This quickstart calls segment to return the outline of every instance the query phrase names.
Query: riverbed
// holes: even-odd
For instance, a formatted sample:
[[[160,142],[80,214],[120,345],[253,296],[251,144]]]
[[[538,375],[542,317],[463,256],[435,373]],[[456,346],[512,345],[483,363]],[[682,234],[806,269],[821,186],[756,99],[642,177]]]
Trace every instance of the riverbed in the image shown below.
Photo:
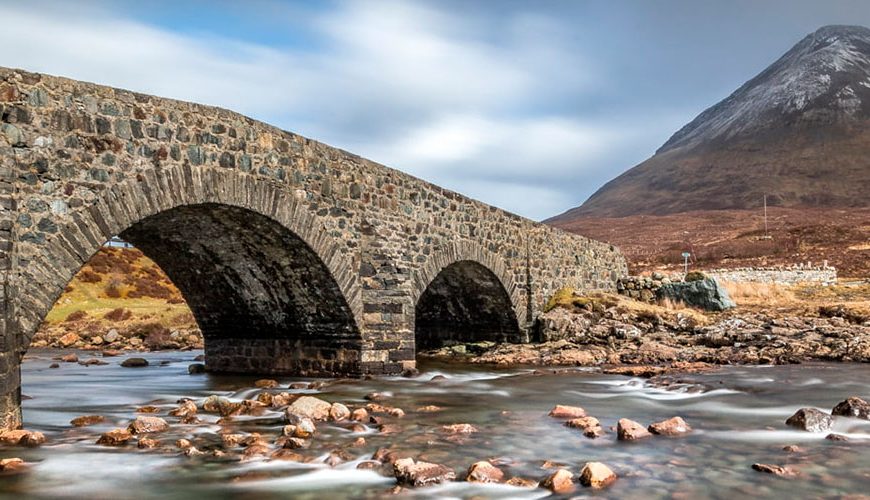
[[[586,461],[603,461],[620,476],[614,484],[598,492],[578,486],[573,495],[597,495],[610,498],[647,498],[824,497],[866,493],[870,488],[870,422],[839,417],[832,431],[847,437],[849,441],[826,441],[824,432],[816,434],[788,428],[783,422],[800,407],[816,407],[827,411],[850,395],[870,399],[870,364],[819,364],[725,367],[713,373],[682,375],[666,388],[643,379],[603,374],[586,368],[557,373],[523,368],[495,369],[457,365],[424,364],[416,378],[326,381],[321,389],[286,389],[290,383],[315,379],[277,378],[282,386],[269,392],[307,393],[353,407],[366,405],[368,393],[382,393],[384,404],[404,409],[406,416],[389,420],[395,433],[381,434],[373,423],[362,432],[352,432],[347,425],[320,423],[311,449],[298,450],[309,462],[183,456],[171,443],[184,436],[208,451],[208,443],[219,443],[217,416],[202,414],[203,423],[186,425],[165,414],[184,396],[198,401],[214,393],[235,400],[254,397],[263,390],[252,387],[257,377],[187,373],[199,351],[146,353],[150,367],[122,368],[123,356],[103,359],[110,364],[95,367],[61,362],[59,368],[48,368],[59,351],[31,349],[22,367],[25,428],[45,433],[48,442],[37,448],[0,448],[0,458],[18,456],[34,464],[24,473],[0,475],[0,495],[4,498],[311,498],[377,498],[390,494],[396,480],[379,471],[356,468],[380,447],[390,446],[420,459],[453,467],[459,479],[473,462],[490,459],[511,477],[541,480],[560,465],[577,474]],[[142,405],[156,405],[172,427],[157,437],[167,446],[152,450],[96,446],[100,433],[128,425]],[[458,482],[406,491],[400,495],[428,498],[541,498],[551,495],[548,490]],[[677,415],[683,417],[695,430],[684,437],[654,437],[635,442],[618,442],[612,428],[621,417],[647,424]],[[578,405],[600,420],[607,434],[594,440],[546,415],[555,404]],[[237,431],[279,435],[283,424],[278,412],[238,417],[232,424]],[[800,475],[784,478],[753,471],[752,463],[788,465]],[[442,425],[471,423],[479,432],[463,436],[444,435]],[[104,415],[106,423],[74,429],[69,420],[89,414]],[[347,461],[332,467],[323,463],[331,450],[345,449]],[[348,446],[359,436],[366,440],[364,446]],[[784,452],[785,445],[798,445],[799,452]],[[439,411],[417,411],[433,404]]]

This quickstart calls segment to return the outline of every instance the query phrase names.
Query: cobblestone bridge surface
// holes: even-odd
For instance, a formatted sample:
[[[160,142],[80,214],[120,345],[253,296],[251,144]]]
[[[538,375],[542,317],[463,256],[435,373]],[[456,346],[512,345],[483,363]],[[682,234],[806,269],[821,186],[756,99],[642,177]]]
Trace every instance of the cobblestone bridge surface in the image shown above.
[[[105,241],[117,234],[134,244],[160,265],[184,294],[204,334],[207,366],[211,371],[286,374],[393,374],[414,367],[416,349],[454,340],[527,341],[548,295],[557,288],[611,289],[627,269],[622,255],[611,246],[536,223],[357,156],[223,109],[172,100],[56,77],[0,68],[0,263],[3,298],[0,323],[0,428],[20,425],[20,361],[40,323],[71,278]]]

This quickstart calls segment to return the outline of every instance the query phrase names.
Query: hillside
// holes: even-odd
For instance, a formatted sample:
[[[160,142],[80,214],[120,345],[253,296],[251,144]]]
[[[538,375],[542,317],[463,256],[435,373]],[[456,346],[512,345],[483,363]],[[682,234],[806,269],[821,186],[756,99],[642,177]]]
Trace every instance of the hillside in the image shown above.
[[[724,100],[706,110],[676,133],[650,158],[604,185],[583,204],[549,220],[557,226],[569,227],[580,217],[620,217],[642,215],[662,215],[701,210],[758,209],[765,194],[771,207],[845,207],[870,206],[870,53],[870,30],[862,27],[826,26],[807,36],[779,59]]]
[[[102,247],[74,277],[47,316],[33,340],[36,347],[49,345],[88,348],[175,348],[188,345],[201,345],[201,337],[193,316],[179,291],[159,267],[138,249]]]
[[[838,269],[839,277],[870,278],[870,208],[850,209],[822,208],[771,208],[768,212],[768,232],[765,238],[763,212],[759,210],[730,210],[696,211],[665,215],[638,215],[618,218],[596,217],[582,217],[560,224],[563,228],[617,245],[627,257],[632,274],[656,270],[677,271],[682,268],[682,252],[687,251],[692,254],[691,269],[701,269],[789,265],[810,261],[818,265],[825,260]]]

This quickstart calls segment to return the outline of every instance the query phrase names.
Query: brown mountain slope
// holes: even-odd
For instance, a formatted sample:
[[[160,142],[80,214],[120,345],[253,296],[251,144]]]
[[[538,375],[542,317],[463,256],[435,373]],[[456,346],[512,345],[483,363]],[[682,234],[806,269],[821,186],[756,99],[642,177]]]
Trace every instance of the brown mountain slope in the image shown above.
[[[660,215],[698,210],[751,209],[760,206],[762,197],[767,195],[769,205],[788,207],[839,207],[870,206],[870,30],[862,27],[830,26],[820,29],[802,40],[772,65],[721,102],[705,111],[671,137],[653,157],[607,183],[582,205],[549,220],[556,225],[566,227],[580,217],[619,217],[646,214]]]
[[[665,215],[640,215],[617,218],[582,217],[561,225],[563,228],[617,245],[626,254],[632,274],[655,270],[677,272],[682,269],[682,252],[692,253],[691,269],[702,269],[788,265],[810,261],[817,265],[826,260],[837,269],[840,277],[870,278],[870,208],[848,209],[824,208],[771,208],[768,212],[768,234],[765,238],[763,210],[730,210],[696,211]]]

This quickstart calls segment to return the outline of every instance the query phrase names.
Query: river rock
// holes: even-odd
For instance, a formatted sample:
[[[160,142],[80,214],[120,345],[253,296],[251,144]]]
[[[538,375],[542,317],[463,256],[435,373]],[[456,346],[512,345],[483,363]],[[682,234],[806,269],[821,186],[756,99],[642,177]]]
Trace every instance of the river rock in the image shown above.
[[[140,449],[151,449],[155,448],[160,445],[160,441],[146,436],[141,436],[137,441],[137,447]]]
[[[58,345],[65,348],[69,347],[73,345],[77,342],[81,340],[81,338],[78,334],[70,332],[64,335],[57,340]]]
[[[285,392],[283,392],[278,394],[272,395],[271,407],[276,408],[288,405],[297,398],[297,395],[292,394]]]
[[[850,397],[835,406],[832,411],[832,415],[851,417],[870,420],[870,403],[863,399],[858,397]]]
[[[363,408],[357,408],[352,411],[350,416],[351,420],[359,422],[363,422],[367,421],[369,416],[367,410]]]
[[[580,474],[580,483],[585,486],[595,488],[603,488],[614,482],[618,477],[609,467],[602,463],[598,462],[587,462],[584,466]]]
[[[100,415],[87,415],[85,416],[80,416],[75,418],[70,421],[71,425],[76,427],[80,427],[92,425],[104,422],[106,418]]]
[[[61,361],[70,363],[74,363],[78,362],[78,358],[77,354],[73,353],[69,353],[60,357]]]
[[[277,388],[279,385],[278,381],[271,379],[260,379],[254,382],[254,386],[258,388],[264,389]]]
[[[651,436],[651,433],[644,427],[640,424],[632,420],[623,418],[618,421],[617,426],[617,440],[630,441],[645,438]]]
[[[592,438],[596,438],[605,434],[601,427],[600,422],[597,418],[590,416],[582,417],[571,419],[565,422],[566,426],[573,428],[581,429],[585,437]]]
[[[206,369],[205,370],[205,365],[201,363],[193,363],[188,366],[188,373],[192,375],[195,374],[200,374],[205,373]]]
[[[752,464],[752,469],[757,471],[775,475],[785,477],[792,477],[797,475],[797,472],[787,467],[777,465],[757,463]]]
[[[169,427],[168,423],[163,419],[159,417],[147,416],[139,416],[127,427],[128,431],[133,434],[142,434],[166,431]]]
[[[331,420],[336,422],[345,420],[349,418],[351,414],[350,410],[344,404],[338,403],[333,403],[331,407],[329,412],[329,416]]]
[[[305,462],[306,460],[304,456],[289,449],[282,448],[277,450],[271,454],[270,458],[274,460],[279,460],[297,462]]]
[[[237,414],[242,410],[242,404],[236,402],[232,402],[225,398],[215,395],[213,395],[206,398],[203,403],[202,406],[203,411],[210,413],[217,413],[224,417]]]
[[[49,368],[53,369],[58,368],[61,366],[57,363],[51,363],[49,366]]]
[[[293,433],[293,437],[307,439],[313,436],[316,432],[316,427],[314,421],[308,417],[302,416],[300,417],[295,417],[295,427]]]
[[[332,405],[324,400],[311,396],[303,396],[296,399],[286,410],[287,417],[294,416],[304,416],[319,421],[326,420],[329,416]]]
[[[7,445],[17,445],[31,447],[35,447],[44,443],[46,439],[44,435],[40,432],[21,429],[0,432],[0,444]]]
[[[831,441],[835,441],[842,442],[849,441],[848,437],[844,435],[835,433],[831,433],[827,435],[826,434],[825,439]]]
[[[193,401],[189,400],[183,400],[178,407],[170,411],[169,414],[170,416],[183,417],[194,415],[197,413],[197,406]]]
[[[145,367],[149,366],[149,362],[146,359],[138,357],[132,357],[124,360],[119,366],[134,368]]]
[[[565,419],[572,419],[586,416],[586,411],[581,407],[561,405],[557,405],[547,414],[551,417]]]
[[[790,426],[811,432],[823,432],[830,429],[833,424],[833,418],[829,415],[815,408],[800,408],[797,412],[787,419],[785,423]]]
[[[685,282],[675,282],[662,286],[656,290],[656,299],[661,300],[667,299],[710,311],[722,311],[736,307],[736,303],[731,299],[726,289],[719,284],[717,280],[710,276],[700,280]]]
[[[478,432],[478,429],[474,426],[470,424],[465,423],[455,424],[441,426],[443,431],[449,434],[469,434]]]
[[[205,454],[205,453],[201,451],[194,446],[189,446],[183,450],[182,455],[186,456],[187,457],[192,457],[201,456]]]
[[[127,429],[114,429],[101,435],[95,443],[99,445],[110,446],[123,446],[132,438],[132,434]]]
[[[400,485],[407,485],[416,487],[425,486],[455,480],[455,472],[451,469],[443,465],[419,461],[417,462],[411,458],[403,458],[395,461],[393,465],[395,477]]]
[[[508,480],[505,484],[516,487],[527,488],[537,488],[540,482],[532,480],[518,477],[513,477]]]
[[[504,478],[504,474],[502,470],[496,467],[487,461],[480,461],[471,465],[467,472],[465,480],[469,482],[488,483],[498,483],[502,482]]]
[[[86,360],[79,361],[79,364],[83,366],[102,365],[106,365],[109,363],[97,358],[90,358]]]
[[[311,443],[310,440],[298,437],[290,437],[285,440],[282,444],[282,448],[293,449],[304,449],[310,447]]]
[[[565,494],[570,492],[574,489],[573,474],[569,471],[565,469],[558,469],[541,482],[540,486],[549,490],[557,494]]]
[[[120,337],[118,330],[113,328],[109,330],[108,331],[103,337],[105,341],[111,343],[117,341]]]
[[[19,470],[24,468],[28,465],[20,458],[7,458],[3,459],[0,459],[0,472],[7,472]]]
[[[653,434],[667,436],[675,436],[685,434],[691,432],[692,428],[679,416],[676,416],[669,419],[651,424],[647,430]]]

